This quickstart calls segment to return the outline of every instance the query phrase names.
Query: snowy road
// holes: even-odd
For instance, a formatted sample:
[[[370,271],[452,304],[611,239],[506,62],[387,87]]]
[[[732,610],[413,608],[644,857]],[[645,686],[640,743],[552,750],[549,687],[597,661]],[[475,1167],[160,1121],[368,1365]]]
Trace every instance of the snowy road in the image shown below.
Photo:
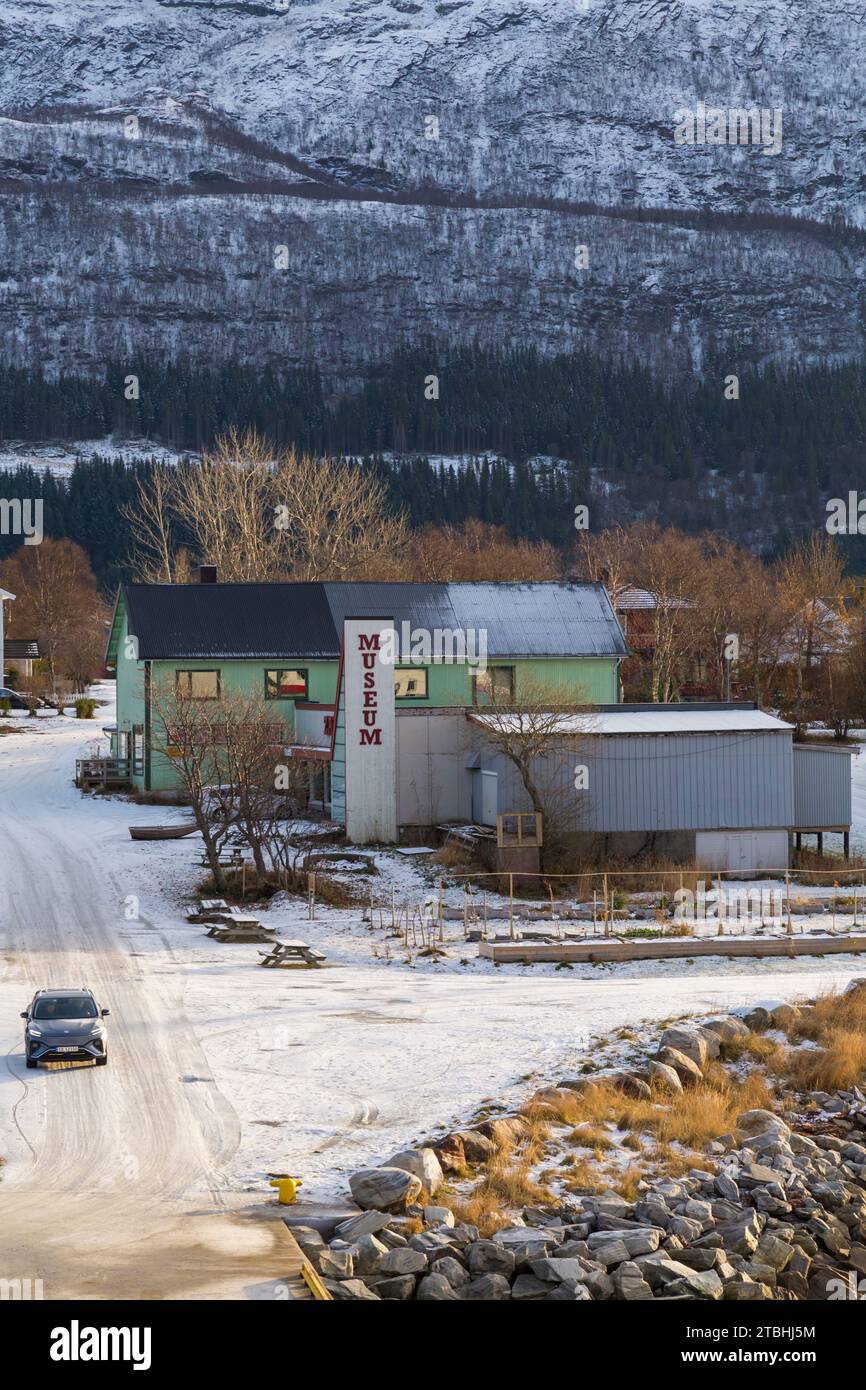
[[[281,1269],[274,1224],[260,1221],[267,1169],[299,1173],[311,1198],[345,1192],[346,1173],[455,1121],[464,1121],[485,1098],[513,1102],[540,1082],[558,1078],[598,1053],[600,1036],[617,1027],[762,999],[805,996],[864,972],[856,958],[661,963],[556,972],[552,967],[495,969],[461,941],[450,943],[446,961],[382,959],[382,941],[351,912],[321,909],[315,923],[306,920],[306,904],[282,901],[267,917],[284,935],[302,935],[327,953],[328,965],[319,972],[262,972],[253,946],[220,946],[182,923],[182,898],[195,888],[194,841],[132,843],[126,824],[167,819],[165,810],[76,793],[71,770],[98,730],[53,717],[0,740],[0,798],[5,820],[0,862],[0,1042],[8,1058],[0,1074],[0,1277],[43,1278],[46,1297],[271,1297]],[[35,987],[88,984],[111,1010],[109,1067],[26,1072],[19,1015]]]
[[[0,745],[0,799],[5,813],[0,875],[0,940],[15,986],[3,989],[2,1040],[6,1063],[0,1088],[4,1117],[14,1127],[19,1159],[3,1171],[0,1186],[0,1273],[9,1278],[42,1278],[46,1297],[236,1296],[249,1285],[267,1296],[267,1278],[280,1278],[279,1230],[239,1218],[227,1207],[218,1173],[238,1144],[239,1120],[212,1080],[187,1085],[182,1078],[207,1072],[202,1050],[181,1009],[181,972],[167,971],[134,953],[123,936],[123,902],[130,889],[117,875],[68,780],[80,731],[70,722],[61,734],[32,733]],[[99,1001],[111,1002],[109,1067],[25,1070],[19,1013],[35,988],[82,984],[93,988]]]

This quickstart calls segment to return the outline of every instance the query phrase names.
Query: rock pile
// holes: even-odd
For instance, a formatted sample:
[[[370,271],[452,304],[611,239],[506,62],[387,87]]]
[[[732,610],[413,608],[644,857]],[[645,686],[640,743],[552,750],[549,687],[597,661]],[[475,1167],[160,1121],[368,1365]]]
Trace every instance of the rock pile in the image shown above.
[[[866,1097],[856,1089],[812,1095],[811,1118],[790,1124],[769,1110],[750,1110],[738,1115],[735,1130],[707,1146],[714,1171],[695,1168],[680,1178],[663,1177],[642,1181],[636,1202],[615,1193],[569,1197],[546,1209],[524,1209],[488,1239],[432,1200],[448,1172],[488,1160],[503,1144],[519,1138],[527,1122],[521,1114],[499,1118],[447,1135],[434,1146],[398,1153],[388,1164],[353,1174],[349,1185],[360,1212],[338,1226],[330,1243],[310,1227],[292,1230],[336,1299],[461,1300],[838,1299],[866,1295]],[[603,1078],[633,1095],[650,1094],[648,1081],[675,1092],[700,1080],[709,1062],[749,1031],[781,1023],[774,1011],[756,1010],[742,1018],[730,1017],[665,1030],[645,1076],[622,1072]],[[537,1111],[592,1082],[579,1078],[539,1092],[531,1100]]]

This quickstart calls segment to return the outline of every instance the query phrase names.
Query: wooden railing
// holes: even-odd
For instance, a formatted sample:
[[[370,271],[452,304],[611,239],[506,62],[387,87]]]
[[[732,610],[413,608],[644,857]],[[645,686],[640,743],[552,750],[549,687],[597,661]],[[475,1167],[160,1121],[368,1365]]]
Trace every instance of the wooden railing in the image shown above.
[[[106,757],[104,758],[89,758],[76,760],[76,771],[75,784],[79,787],[117,785],[128,783],[131,779],[131,759],[125,758]]]

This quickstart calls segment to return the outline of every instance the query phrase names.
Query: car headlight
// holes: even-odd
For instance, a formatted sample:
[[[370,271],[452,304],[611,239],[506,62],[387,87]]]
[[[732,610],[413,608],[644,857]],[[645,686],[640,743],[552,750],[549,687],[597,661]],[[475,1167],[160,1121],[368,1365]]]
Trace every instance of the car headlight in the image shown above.
[[[34,1037],[41,1037],[42,1035],[40,1030],[32,1025],[28,1025],[27,1031],[29,1036]]]

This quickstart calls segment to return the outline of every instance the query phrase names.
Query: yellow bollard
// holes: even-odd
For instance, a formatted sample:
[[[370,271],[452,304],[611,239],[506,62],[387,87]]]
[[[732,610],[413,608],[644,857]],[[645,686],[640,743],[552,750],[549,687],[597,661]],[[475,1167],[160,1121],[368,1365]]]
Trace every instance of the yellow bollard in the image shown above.
[[[297,1197],[297,1189],[303,1185],[302,1180],[292,1177],[271,1178],[269,1185],[278,1190],[278,1204],[295,1204]]]

